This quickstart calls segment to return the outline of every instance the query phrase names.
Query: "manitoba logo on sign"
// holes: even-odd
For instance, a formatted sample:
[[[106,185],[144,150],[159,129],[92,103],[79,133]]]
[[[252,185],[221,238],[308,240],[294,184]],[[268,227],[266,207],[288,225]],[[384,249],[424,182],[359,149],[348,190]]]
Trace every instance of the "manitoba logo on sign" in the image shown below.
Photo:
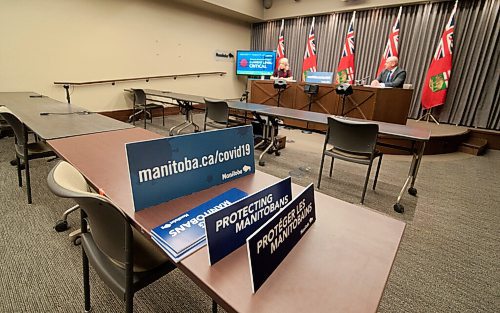
[[[230,172],[226,173],[222,173],[222,180],[224,180],[238,176],[244,174],[242,173],[246,173],[251,170],[251,166],[247,165],[245,165],[241,168],[243,169],[237,169],[233,170]]]

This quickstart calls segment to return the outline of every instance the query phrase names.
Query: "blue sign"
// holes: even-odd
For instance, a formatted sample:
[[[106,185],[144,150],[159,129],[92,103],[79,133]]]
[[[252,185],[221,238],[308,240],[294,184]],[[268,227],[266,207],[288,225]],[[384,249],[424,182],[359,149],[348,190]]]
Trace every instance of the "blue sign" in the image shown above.
[[[319,83],[332,84],[333,78],[333,72],[308,72],[306,79],[307,84],[308,83]]]
[[[201,239],[205,239],[205,224],[204,220],[207,215],[220,210],[245,197],[248,194],[236,188],[233,188],[224,193],[169,221],[163,224],[158,226],[151,230],[152,234],[162,241],[178,254],[181,253],[191,245]]]
[[[253,139],[252,126],[248,125],[204,132],[126,144],[128,163],[135,211],[165,202],[175,198],[196,192],[255,172]]]
[[[210,265],[214,264],[244,244],[250,235],[287,204],[291,199],[291,178],[289,177],[273,185],[232,204],[224,209],[209,215],[205,218],[206,234]]]
[[[248,195],[247,193],[236,188],[233,188],[216,197],[177,217],[152,229],[151,231],[152,237],[167,253],[171,258],[177,261],[182,257],[187,256],[189,252],[193,252],[206,243],[205,238],[205,216],[222,209],[228,206],[242,198]]]
[[[315,212],[314,193],[314,187],[311,183],[301,194],[288,204],[285,208],[275,215],[258,230],[247,239],[247,248],[250,261],[250,267],[252,282],[252,289],[254,293],[260,288],[265,281],[274,271],[316,220]],[[293,275],[293,273],[288,274]]]

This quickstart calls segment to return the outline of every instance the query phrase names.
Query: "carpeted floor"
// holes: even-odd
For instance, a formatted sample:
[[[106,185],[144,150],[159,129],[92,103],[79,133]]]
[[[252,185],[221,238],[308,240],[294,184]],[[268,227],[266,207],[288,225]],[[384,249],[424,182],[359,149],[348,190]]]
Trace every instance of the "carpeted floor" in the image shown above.
[[[367,209],[375,210],[406,222],[407,227],[379,308],[379,312],[500,312],[500,194],[499,190],[500,164],[500,151],[490,151],[483,156],[477,157],[461,153],[424,157],[417,182],[418,197],[404,195],[405,214],[395,213],[392,208],[409,166],[410,157],[385,155],[376,191],[368,190],[365,202]],[[83,308],[83,296],[80,248],[73,246],[66,233],[57,233],[51,228],[64,210],[72,205],[71,201],[63,200],[51,195],[44,180],[54,163],[36,159],[32,164],[33,205],[26,204],[25,190],[17,187],[17,173],[9,164],[12,154],[13,138],[2,138],[0,142],[0,211],[0,312],[81,312]],[[178,270],[176,270],[135,295],[135,312],[210,312],[211,299]],[[295,130],[283,130],[279,132],[287,137],[287,145],[279,157],[266,155],[266,166],[257,169],[281,177],[291,176],[293,182],[304,186],[317,180],[323,136],[318,134],[307,135]],[[340,161],[336,165],[332,179],[328,177],[325,168],[320,191],[349,202],[359,203],[365,168]],[[123,305],[92,271],[91,281],[93,312],[123,312]],[[156,120],[154,125],[147,128],[165,135],[169,131],[157,126],[162,124]],[[180,116],[166,118],[166,126],[170,127],[179,121]],[[77,213],[70,216],[70,225],[77,226]],[[196,114],[195,119],[200,122],[201,116]]]

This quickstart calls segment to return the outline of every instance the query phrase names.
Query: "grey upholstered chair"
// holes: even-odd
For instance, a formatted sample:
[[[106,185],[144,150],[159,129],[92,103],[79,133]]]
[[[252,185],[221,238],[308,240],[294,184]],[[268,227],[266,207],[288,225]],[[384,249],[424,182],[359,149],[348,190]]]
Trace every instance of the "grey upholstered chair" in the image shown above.
[[[165,127],[165,121],[164,106],[159,104],[153,103],[148,103],[146,95],[143,89],[132,89],[134,94],[133,114],[128,119],[135,124],[136,117],[142,114],[144,121],[144,127],[146,130],[146,122],[148,115],[152,123],[153,113],[153,109],[162,109],[162,123]]]
[[[83,267],[84,296],[85,300],[84,307],[86,312],[91,310],[90,298],[89,262],[103,281],[109,286],[111,290],[125,302],[126,312],[133,312],[133,294],[176,268],[161,249],[138,232],[131,224],[129,217],[106,198],[97,194],[89,192],[90,188],[82,175],[71,165],[62,160],[50,172],[47,179],[49,187],[54,194],[61,197],[74,199],[80,206],[82,214],[81,221],[82,236],[81,234]]]
[[[332,177],[334,159],[337,158],[346,161],[367,165],[368,167],[366,175],[361,200],[363,205],[373,160],[379,156],[379,160],[373,185],[373,189],[375,190],[383,154],[376,149],[377,136],[378,132],[378,125],[372,123],[354,122],[339,118],[328,117],[328,129],[324,144],[322,157],[321,161],[317,187],[319,190],[321,181],[323,167],[325,156],[332,157],[329,176]]]
[[[15,137],[15,152],[19,186],[22,187],[22,168],[21,164],[24,164],[25,175],[27,194],[28,203],[32,204],[31,186],[29,160],[30,160],[55,156],[54,152],[49,147],[46,143],[40,141],[28,143],[28,132],[27,127],[23,127],[22,122],[9,110],[6,107],[0,106],[0,115],[9,125],[13,130]]]
[[[230,120],[229,115],[229,107],[227,101],[204,98],[205,102],[204,130],[206,130],[206,127],[209,126],[213,128],[217,128],[220,129],[240,124],[236,121]]]

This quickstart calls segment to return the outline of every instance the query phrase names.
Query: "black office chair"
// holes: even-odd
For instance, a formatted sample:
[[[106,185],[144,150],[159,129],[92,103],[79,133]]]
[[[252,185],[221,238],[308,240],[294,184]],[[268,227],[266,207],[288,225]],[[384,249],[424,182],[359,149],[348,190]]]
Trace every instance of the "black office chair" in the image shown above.
[[[237,125],[241,124],[237,121],[229,119],[229,107],[227,101],[204,98],[205,102],[204,130],[206,130],[207,125],[213,128],[217,128],[219,129]]]
[[[22,187],[22,171],[24,166],[26,183],[28,204],[32,204],[31,186],[30,175],[29,160],[56,156],[46,143],[40,141],[28,143],[28,132],[27,128],[23,126],[22,122],[5,107],[0,106],[0,115],[9,125],[13,131],[15,136],[15,143],[16,165],[17,169],[19,186]],[[24,162],[21,165],[21,160]]]
[[[10,127],[5,120],[0,115],[0,139],[8,135],[9,132],[11,128]]]
[[[165,107],[162,105],[154,103],[147,103],[147,98],[145,93],[143,89],[132,89],[134,94],[133,114],[129,117],[129,121],[132,121],[135,126],[136,118],[142,114],[144,121],[144,127],[146,130],[146,122],[148,115],[152,123],[153,113],[152,115],[154,109],[162,109],[162,123],[165,127],[165,116],[164,111]]]
[[[109,286],[111,290],[125,302],[126,312],[133,312],[133,299],[134,293],[160,278],[174,269],[175,267],[161,249],[138,232],[131,224],[129,217],[106,198],[97,194],[89,192],[90,188],[82,175],[72,166],[72,165],[62,160],[50,172],[47,179],[50,190],[59,197],[74,199],[81,208],[81,233],[83,268],[84,296],[84,307],[86,312],[91,311],[90,296],[89,262],[103,281]]]
[[[337,158],[342,160],[366,165],[368,166],[361,201],[363,205],[373,160],[379,156],[379,160],[373,185],[373,190],[375,190],[383,154],[376,149],[376,145],[378,132],[378,124],[352,122],[337,118],[328,117],[328,129],[324,144],[319,174],[317,187],[320,188],[323,167],[325,156],[331,156],[331,163],[329,176],[332,177],[334,159]]]

